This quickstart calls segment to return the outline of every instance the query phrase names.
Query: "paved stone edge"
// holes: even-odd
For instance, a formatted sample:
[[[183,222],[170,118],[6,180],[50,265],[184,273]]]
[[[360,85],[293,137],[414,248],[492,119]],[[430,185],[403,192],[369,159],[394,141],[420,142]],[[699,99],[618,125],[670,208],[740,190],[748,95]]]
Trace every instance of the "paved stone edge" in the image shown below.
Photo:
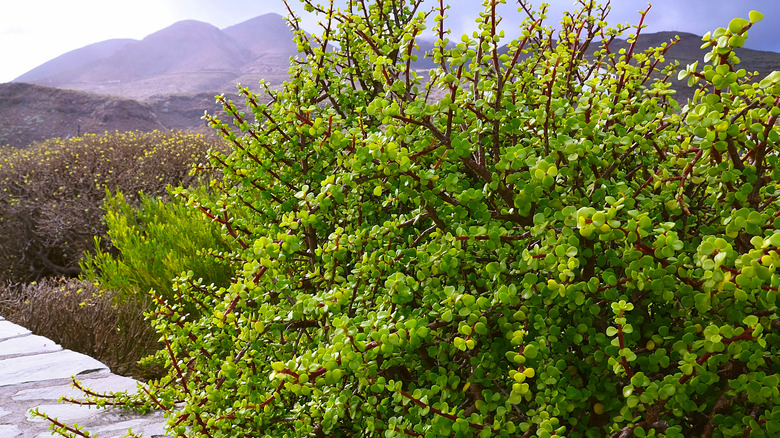
[[[126,437],[130,428],[134,434],[150,438],[165,436],[165,419],[161,411],[145,415],[119,408],[100,409],[57,401],[63,396],[83,400],[84,396],[79,390],[71,387],[72,377],[82,382],[84,387],[103,393],[137,390],[139,383],[133,379],[112,374],[108,367],[91,357],[65,349],[47,338],[36,335],[0,316],[0,438],[34,438],[51,437],[50,422],[42,418],[32,418],[31,410],[38,408],[67,425],[76,424],[92,434],[98,434],[102,438]]]

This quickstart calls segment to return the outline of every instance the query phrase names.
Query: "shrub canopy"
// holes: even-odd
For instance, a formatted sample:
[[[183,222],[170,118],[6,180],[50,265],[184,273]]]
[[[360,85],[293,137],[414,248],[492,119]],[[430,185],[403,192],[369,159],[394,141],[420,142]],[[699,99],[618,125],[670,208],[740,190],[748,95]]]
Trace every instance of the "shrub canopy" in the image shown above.
[[[231,287],[217,288],[180,281],[176,286],[195,312],[176,302],[159,302],[154,322],[166,344],[169,374],[135,401],[168,409],[172,432],[189,436],[301,437],[306,436],[668,436],[774,436],[780,429],[780,365],[777,308],[780,225],[777,117],[780,113],[780,73],[757,79],[740,68],[734,51],[761,15],[754,12],[705,37],[704,63],[682,70],[697,92],[689,103],[676,103],[668,81],[673,69],[656,70],[670,44],[642,52],[610,50],[610,44],[628,28],[606,28],[606,9],[586,0],[553,31],[543,20],[544,14],[521,0],[522,33],[503,54],[495,2],[487,2],[476,32],[450,41],[443,10],[423,11],[419,1],[391,0],[372,2],[352,0],[341,11],[304,1],[306,8],[320,13],[322,34],[306,35],[291,16],[302,58],[292,61],[291,77],[266,105],[245,87],[246,111],[223,99],[232,124],[208,117],[233,145],[232,153],[213,157],[225,175],[217,184],[224,196],[213,202],[183,193],[242,247],[232,255],[239,273]],[[433,21],[438,46],[429,54],[440,67],[423,73],[410,68],[417,42],[429,19]]]

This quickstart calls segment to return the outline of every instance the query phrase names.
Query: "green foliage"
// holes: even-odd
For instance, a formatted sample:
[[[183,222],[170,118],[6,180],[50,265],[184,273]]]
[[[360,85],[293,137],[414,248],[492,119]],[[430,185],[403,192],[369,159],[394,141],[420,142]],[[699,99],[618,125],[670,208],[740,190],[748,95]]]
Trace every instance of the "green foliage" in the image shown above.
[[[246,112],[223,100],[234,127],[211,116],[207,118],[233,145],[232,154],[213,156],[225,177],[216,184],[223,195],[217,200],[186,195],[240,247],[233,255],[238,274],[227,288],[176,283],[182,302],[157,302],[155,325],[167,345],[168,374],[138,399],[167,407],[171,433],[183,436],[235,437],[372,436],[539,436],[775,436],[780,428],[780,345],[777,298],[780,281],[780,171],[778,165],[780,98],[776,73],[756,84],[732,52],[759,14],[713,33],[705,67],[684,70],[698,87],[692,101],[678,106],[667,81],[673,70],[653,71],[670,45],[639,52],[610,50],[609,44],[626,29],[604,28],[605,9],[585,1],[553,31],[524,1],[523,33],[503,55],[494,2],[487,1],[476,32],[451,42],[444,26],[445,10],[419,11],[419,1],[352,2],[340,11],[303,1],[321,14],[323,34],[310,37],[291,19],[303,57],[293,62],[290,79],[267,105],[245,88]],[[440,66],[427,76],[410,69],[411,52],[429,17],[440,40],[431,55]]]
[[[184,274],[188,281],[196,281],[221,287],[230,285],[233,273],[229,263],[221,259],[222,255],[232,251],[229,243],[215,225],[199,211],[188,208],[184,199],[174,197],[165,203],[162,198],[141,195],[138,207],[131,206],[120,192],[114,195],[109,193],[106,197],[104,206],[105,214],[104,218],[113,251],[105,251],[97,237],[94,253],[86,253],[81,261],[82,276],[99,284],[102,289],[116,291],[119,301],[147,296],[150,290],[162,300],[177,300],[175,292],[171,287],[173,278]],[[202,198],[208,197],[206,188],[199,188],[194,191]],[[210,253],[203,248],[210,248]]]
[[[190,174],[193,164],[204,160],[209,149],[225,149],[222,141],[180,132],[167,133],[154,131],[149,133],[117,133],[101,135],[91,135],[65,140],[56,139],[33,145],[26,149],[4,148],[0,168],[0,273],[4,279],[17,282],[32,281],[48,275],[75,275],[79,272],[78,261],[84,251],[90,250],[94,244],[93,237],[105,235],[101,207],[107,190],[124,192],[133,202],[140,191],[152,196],[165,196],[169,185],[189,185],[197,182]]]

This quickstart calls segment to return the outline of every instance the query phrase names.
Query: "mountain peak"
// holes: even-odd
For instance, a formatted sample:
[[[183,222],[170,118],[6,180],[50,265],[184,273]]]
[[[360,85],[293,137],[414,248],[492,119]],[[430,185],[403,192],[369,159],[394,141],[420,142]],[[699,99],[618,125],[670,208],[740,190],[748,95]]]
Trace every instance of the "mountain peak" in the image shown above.
[[[223,29],[224,33],[250,50],[255,57],[271,54],[283,53],[288,55],[297,53],[296,45],[293,40],[293,33],[284,17],[275,13],[268,13]]]
[[[177,32],[186,31],[184,32],[201,31],[209,31],[220,30],[215,26],[208,23],[192,19],[188,19],[179,21],[148,36],[146,38],[162,33]]]
[[[184,20],[175,23],[167,27],[153,33],[143,38],[142,42],[151,42],[155,44],[167,44],[183,42],[189,39],[195,39],[200,40],[224,37],[224,35],[217,27],[205,22],[194,20]]]

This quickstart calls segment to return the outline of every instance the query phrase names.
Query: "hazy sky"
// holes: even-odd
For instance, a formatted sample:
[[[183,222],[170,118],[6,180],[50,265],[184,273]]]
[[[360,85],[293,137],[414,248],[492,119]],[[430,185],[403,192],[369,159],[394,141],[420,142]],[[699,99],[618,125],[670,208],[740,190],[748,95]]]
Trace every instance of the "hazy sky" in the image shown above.
[[[97,42],[114,38],[128,38],[141,39],[147,35],[183,19],[196,19],[223,28],[269,12],[286,13],[282,0],[3,0],[0,10],[0,83],[8,82],[37,66],[66,52]],[[780,0],[655,0],[646,21],[648,32],[667,30],[703,34],[720,26],[726,26],[732,17],[747,17],[749,11],[755,9],[765,14],[765,20],[751,29],[747,47],[780,52]],[[482,9],[482,0],[447,0],[452,6],[448,25],[457,35],[474,29],[474,20]],[[636,23],[638,18],[637,10],[647,8],[648,0],[613,0],[609,23]],[[510,36],[516,31],[521,15],[515,12],[518,0],[507,0],[507,4],[500,7],[505,21],[503,27]],[[563,10],[570,9],[575,0],[547,0],[551,5],[549,23],[557,22]],[[310,19],[303,26],[309,30],[316,30],[316,20]],[[425,0],[430,4],[438,4],[436,0]],[[531,0],[531,4],[538,5],[541,1]],[[291,0],[291,4],[298,6],[297,0]]]

